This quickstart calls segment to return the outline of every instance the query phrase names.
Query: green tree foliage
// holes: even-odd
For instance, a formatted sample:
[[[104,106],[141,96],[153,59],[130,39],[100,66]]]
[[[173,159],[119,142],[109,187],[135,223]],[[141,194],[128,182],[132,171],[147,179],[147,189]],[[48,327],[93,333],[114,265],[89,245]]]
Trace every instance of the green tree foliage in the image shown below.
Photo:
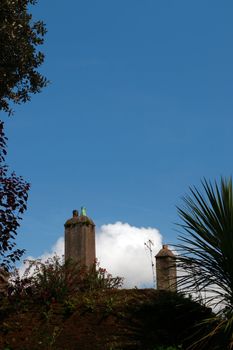
[[[12,115],[11,103],[19,104],[30,100],[32,94],[40,92],[42,88],[46,86],[48,82],[46,78],[39,73],[38,69],[44,60],[44,54],[38,50],[38,46],[43,44],[44,38],[46,31],[45,24],[41,21],[32,22],[32,15],[28,10],[28,6],[36,4],[37,0],[1,0],[0,3],[0,109]]]
[[[180,286],[190,293],[195,292],[205,292],[207,300],[216,308],[221,308],[217,316],[207,321],[212,324],[212,330],[206,337],[202,338],[202,342],[219,333],[224,333],[227,344],[225,348],[233,349],[233,198],[232,179],[222,179],[219,185],[216,181],[214,184],[205,180],[202,182],[203,192],[194,187],[190,189],[191,193],[183,198],[184,206],[178,208],[179,215],[182,220],[180,226],[182,229],[182,233],[180,237],[181,243],[177,246],[180,250],[181,254],[178,259],[178,265],[184,273],[179,282]],[[196,344],[197,348],[201,348],[201,342]]]
[[[14,172],[9,175],[8,167],[5,163],[5,157],[7,153],[6,144],[7,139],[4,133],[4,126],[3,122],[0,122],[0,267],[9,270],[15,262],[15,261],[20,259],[24,252],[22,249],[16,249],[15,239],[17,234],[17,231],[20,225],[21,216],[26,209],[27,198],[30,185],[21,178],[23,177],[18,177]]]

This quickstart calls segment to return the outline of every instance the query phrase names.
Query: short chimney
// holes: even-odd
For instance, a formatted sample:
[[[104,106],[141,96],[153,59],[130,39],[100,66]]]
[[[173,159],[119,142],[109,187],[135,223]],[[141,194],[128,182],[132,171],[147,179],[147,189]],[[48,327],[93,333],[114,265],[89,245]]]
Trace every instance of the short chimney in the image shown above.
[[[176,257],[173,253],[168,247],[168,245],[164,244],[161,249],[155,257],[156,259],[156,271],[157,289],[159,290],[176,291],[177,289],[177,283],[176,262]]]

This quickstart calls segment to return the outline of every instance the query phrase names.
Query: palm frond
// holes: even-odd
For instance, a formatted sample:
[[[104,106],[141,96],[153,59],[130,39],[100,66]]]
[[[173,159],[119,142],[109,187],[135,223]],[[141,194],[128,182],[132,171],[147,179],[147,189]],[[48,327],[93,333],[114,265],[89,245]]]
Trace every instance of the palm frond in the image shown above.
[[[180,231],[179,238],[180,242],[176,247],[179,252],[177,260],[177,265],[180,272],[178,279],[178,286],[188,293],[196,293],[199,299],[202,292],[206,292],[206,302],[210,302],[212,306],[220,308],[219,314],[222,318],[220,323],[215,328],[215,334],[221,328],[230,335],[232,348],[233,330],[233,195],[232,178],[226,179],[222,178],[219,184],[215,181],[213,184],[205,179],[202,182],[202,191],[194,187],[190,189],[190,194],[183,197],[183,206],[178,208],[178,214],[182,221],[178,224]]]

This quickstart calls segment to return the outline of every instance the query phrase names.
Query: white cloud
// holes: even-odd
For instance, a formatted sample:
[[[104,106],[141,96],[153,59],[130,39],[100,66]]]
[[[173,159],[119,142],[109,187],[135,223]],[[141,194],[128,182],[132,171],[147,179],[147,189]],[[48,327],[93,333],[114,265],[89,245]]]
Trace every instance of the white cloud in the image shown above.
[[[114,276],[118,275],[124,277],[124,286],[130,288],[135,286],[139,287],[148,285],[152,286],[153,282],[150,258],[148,252],[145,248],[144,243],[150,240],[154,243],[154,256],[161,247],[162,236],[157,229],[148,227],[148,228],[141,227],[141,228],[129,225],[128,223],[117,222],[113,224],[102,225],[98,231],[96,236],[97,256],[100,262],[100,265],[106,268]]]
[[[150,257],[148,252],[145,248],[144,243],[150,240],[153,242],[153,255],[157,254],[162,244],[162,237],[160,233],[157,229],[149,227],[145,228],[132,226],[127,223],[117,222],[116,223],[103,225],[98,229],[96,231],[96,253],[97,257],[100,262],[100,266],[106,268],[108,272],[115,276],[119,276],[124,277],[124,287],[127,288],[152,286],[153,282]],[[50,251],[46,252],[37,258],[44,261],[55,254],[61,256],[64,254],[64,238],[60,237]],[[26,259],[33,259],[33,257],[29,257]],[[22,267],[20,269],[22,272]]]

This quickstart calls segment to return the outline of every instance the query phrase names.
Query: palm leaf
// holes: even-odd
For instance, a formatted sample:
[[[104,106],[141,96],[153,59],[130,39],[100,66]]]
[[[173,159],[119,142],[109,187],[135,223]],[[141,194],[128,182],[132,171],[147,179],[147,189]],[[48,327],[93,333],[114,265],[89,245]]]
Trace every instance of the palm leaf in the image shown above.
[[[182,221],[178,225],[180,229],[180,233],[179,238],[180,242],[176,247],[179,253],[177,261],[178,270],[182,272],[178,278],[178,286],[184,291],[191,293],[197,293],[199,300],[201,297],[201,292],[205,291],[206,295],[205,301],[210,303],[212,306],[220,308],[220,310],[217,317],[221,317],[221,321],[215,328],[214,334],[222,329],[228,334],[231,339],[229,347],[232,346],[233,332],[233,198],[232,179],[222,179],[218,185],[217,181],[213,184],[205,179],[202,182],[202,192],[195,187],[190,188],[190,194],[183,197],[183,206],[177,208],[179,216]]]

